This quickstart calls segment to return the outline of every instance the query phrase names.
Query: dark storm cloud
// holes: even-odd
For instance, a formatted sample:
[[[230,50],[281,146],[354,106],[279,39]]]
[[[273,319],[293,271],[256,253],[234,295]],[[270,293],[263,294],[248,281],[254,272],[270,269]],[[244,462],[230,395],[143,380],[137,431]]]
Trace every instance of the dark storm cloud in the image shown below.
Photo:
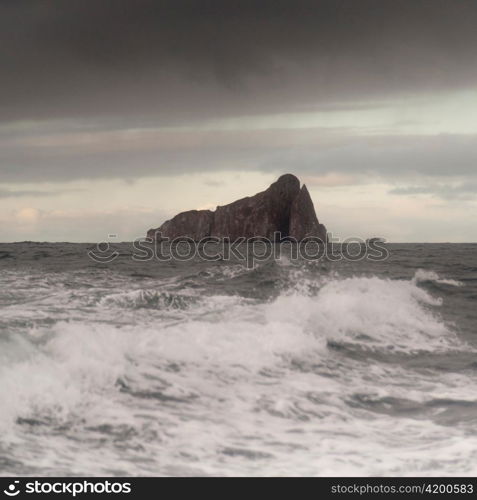
[[[400,93],[471,86],[477,82],[477,36],[475,26],[477,3],[473,0],[331,0],[327,1],[277,0],[233,1],[169,0],[3,0],[0,6],[1,119],[69,117],[111,115],[154,115],[156,120],[168,123],[210,116],[309,109],[325,100],[339,102]]]

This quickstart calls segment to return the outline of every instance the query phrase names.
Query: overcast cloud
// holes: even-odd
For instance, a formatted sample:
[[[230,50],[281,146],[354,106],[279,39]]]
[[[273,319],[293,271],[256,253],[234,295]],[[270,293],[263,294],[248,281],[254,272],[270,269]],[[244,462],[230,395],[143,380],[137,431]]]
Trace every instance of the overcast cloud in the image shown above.
[[[127,228],[145,229],[141,213],[171,215],[176,211],[234,199],[232,176],[246,174],[249,180],[242,185],[253,193],[266,187],[263,183],[288,170],[310,181],[316,206],[348,233],[338,218],[347,200],[369,220],[362,227],[379,228],[389,239],[415,238],[440,239],[436,230],[422,231],[423,222],[405,219],[415,229],[397,230],[396,214],[390,211],[388,223],[374,218],[365,206],[368,199],[420,209],[434,229],[440,208],[414,205],[428,196],[453,205],[457,217],[476,218],[475,187],[477,180],[477,4],[474,0],[273,0],[235,1],[169,0],[5,0],[0,3],[0,177],[1,240],[30,239],[31,233],[49,238],[88,240],[106,231],[124,206],[134,204]],[[121,181],[94,214],[80,207],[86,193],[97,196],[99,183],[108,180]],[[149,196],[140,180],[157,178],[168,190],[175,189],[176,205]],[[469,241],[469,223],[452,232],[452,240]],[[190,182],[193,175],[207,187],[207,201]],[[29,222],[19,231],[17,214]],[[80,229],[69,231],[69,220]]]
[[[0,4],[0,62],[2,69],[2,115],[4,119],[67,117],[112,114],[121,116],[146,114],[168,121],[180,121],[226,114],[287,111],[313,107],[323,101],[349,101],[406,93],[425,92],[475,86],[477,74],[477,36],[475,28],[477,5],[474,0],[403,0],[398,2],[385,0],[262,0],[258,1],[144,0],[6,0]]]

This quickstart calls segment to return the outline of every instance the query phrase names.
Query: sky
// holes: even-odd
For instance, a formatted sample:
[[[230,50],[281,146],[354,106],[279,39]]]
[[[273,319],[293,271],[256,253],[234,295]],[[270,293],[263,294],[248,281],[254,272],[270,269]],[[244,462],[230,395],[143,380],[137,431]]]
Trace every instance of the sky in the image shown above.
[[[182,210],[216,207],[263,190],[282,173],[293,173],[308,185],[320,221],[338,238],[379,236],[395,242],[476,242],[477,236],[477,2],[473,0],[220,0],[0,0],[0,241],[106,241],[112,233],[121,241],[133,240]]]

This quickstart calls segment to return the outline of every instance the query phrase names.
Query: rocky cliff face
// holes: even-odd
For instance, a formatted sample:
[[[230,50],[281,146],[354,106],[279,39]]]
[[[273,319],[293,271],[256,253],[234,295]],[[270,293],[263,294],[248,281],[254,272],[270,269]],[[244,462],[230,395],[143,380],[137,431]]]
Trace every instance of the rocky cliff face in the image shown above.
[[[282,237],[292,237],[300,240],[309,236],[314,236],[326,241],[326,228],[318,222],[311,198],[305,185],[300,190],[300,183],[297,177],[290,174],[284,174],[266,190],[253,196],[244,198],[224,206],[218,206],[215,212],[208,210],[193,210],[181,213],[166,222],[158,228],[149,230],[147,236],[153,238],[159,233],[164,237],[172,239],[182,236],[187,236],[197,241],[208,236],[223,238],[228,237],[232,241],[242,237],[248,238],[256,236],[264,237],[273,240],[275,232],[280,232]]]
[[[290,210],[293,201],[300,191],[300,182],[294,175],[287,174],[282,176],[265,191],[221,207],[217,207],[211,232],[212,237],[230,237],[231,241],[243,236],[247,238],[255,236],[260,236],[272,239],[275,231],[280,231],[284,235],[288,235],[289,231]]]
[[[207,236],[210,236],[211,228],[213,226],[214,216],[214,212],[207,210],[189,210],[191,211],[182,212],[171,219],[165,222],[157,229],[151,229],[147,232],[147,236],[155,239],[155,232],[161,232],[162,236],[172,239],[182,236],[187,236],[197,241],[198,241]]]
[[[294,199],[291,206],[289,229],[289,234],[298,240],[301,240],[310,236],[316,236],[323,240],[321,241],[326,241],[326,229],[324,225],[319,223],[315,211],[314,206],[306,186],[304,184],[299,193]]]

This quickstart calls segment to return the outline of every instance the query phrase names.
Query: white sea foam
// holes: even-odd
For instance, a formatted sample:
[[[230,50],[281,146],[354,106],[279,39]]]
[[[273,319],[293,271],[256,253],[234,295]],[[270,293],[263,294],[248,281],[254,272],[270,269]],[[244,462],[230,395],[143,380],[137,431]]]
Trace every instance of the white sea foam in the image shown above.
[[[447,349],[455,341],[455,337],[433,310],[442,304],[442,300],[432,296],[413,282],[401,280],[386,280],[375,277],[369,278],[332,279],[323,285],[316,296],[301,295],[308,285],[301,283],[299,288],[279,297],[269,308],[267,313],[269,318],[284,322],[298,322],[305,331],[312,332],[318,337],[349,342],[357,341],[364,347],[381,348],[406,351]]]
[[[410,281],[363,277],[342,278],[334,276],[307,283],[295,276],[296,285],[267,303],[235,296],[202,296],[186,290],[174,295],[178,301],[191,299],[175,322],[160,314],[164,304],[154,299],[156,290],[108,290],[99,301],[91,302],[88,310],[76,309],[71,320],[34,328],[29,338],[19,337],[7,347],[0,370],[0,389],[3,401],[0,413],[0,431],[12,457],[28,465],[41,463],[51,473],[203,474],[330,475],[395,474],[475,474],[477,438],[466,436],[466,428],[444,428],[436,422],[442,407],[425,405],[440,397],[473,403],[467,387],[476,382],[471,375],[427,374],[396,365],[344,357],[328,346],[332,343],[381,354],[396,352],[406,356],[417,351],[436,353],[463,348],[456,336],[438,314],[442,301],[419,287],[423,273]],[[416,415],[396,417],[390,410],[401,401],[415,408]],[[25,424],[34,419],[42,431],[25,435]],[[47,432],[62,425],[63,433]],[[152,301],[157,308],[143,310]],[[115,315],[121,320],[116,323],[108,320]]]
[[[445,279],[441,278],[435,271],[430,271],[421,269],[417,269],[413,278],[413,282],[418,283],[429,281],[430,282],[435,282],[441,284],[458,287],[463,286],[463,283],[457,280],[451,279]]]

